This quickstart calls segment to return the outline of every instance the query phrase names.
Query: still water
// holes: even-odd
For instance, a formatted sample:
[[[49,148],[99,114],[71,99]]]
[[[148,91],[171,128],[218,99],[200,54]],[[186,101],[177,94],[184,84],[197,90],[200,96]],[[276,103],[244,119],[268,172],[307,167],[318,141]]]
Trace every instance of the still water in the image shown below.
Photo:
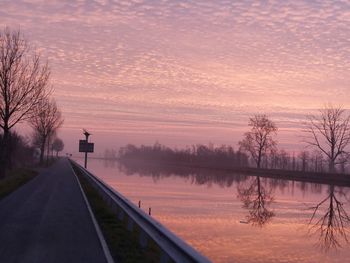
[[[116,162],[89,159],[89,170],[99,177],[136,204],[141,200],[142,207],[147,213],[149,206],[153,209],[151,215],[214,262],[350,262],[350,250],[347,241],[350,225],[350,188],[327,185],[272,179],[206,170],[171,167],[158,167],[146,165],[122,165]]]

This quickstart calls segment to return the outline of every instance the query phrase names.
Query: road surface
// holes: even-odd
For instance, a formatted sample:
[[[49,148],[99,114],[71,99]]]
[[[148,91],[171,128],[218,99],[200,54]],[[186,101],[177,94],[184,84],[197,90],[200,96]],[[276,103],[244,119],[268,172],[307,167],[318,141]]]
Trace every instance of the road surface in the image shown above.
[[[61,159],[50,168],[11,194],[0,201],[0,262],[13,263],[11,262],[26,263],[57,262],[61,263],[76,262],[93,263],[107,262],[100,242],[78,184],[67,159]]]

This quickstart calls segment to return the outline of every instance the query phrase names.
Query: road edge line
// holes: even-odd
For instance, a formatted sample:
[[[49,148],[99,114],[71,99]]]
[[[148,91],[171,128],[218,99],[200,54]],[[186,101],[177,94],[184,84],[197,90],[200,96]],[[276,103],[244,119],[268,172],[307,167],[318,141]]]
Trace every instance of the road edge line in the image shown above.
[[[68,160],[67,160],[74,175],[79,187],[86,205],[88,210],[94,226],[105,256],[107,263],[115,263],[115,261],[114,261],[107,244],[105,240],[101,230],[95,217],[92,211],[91,207],[83,189],[77,176],[72,166],[72,163]]]

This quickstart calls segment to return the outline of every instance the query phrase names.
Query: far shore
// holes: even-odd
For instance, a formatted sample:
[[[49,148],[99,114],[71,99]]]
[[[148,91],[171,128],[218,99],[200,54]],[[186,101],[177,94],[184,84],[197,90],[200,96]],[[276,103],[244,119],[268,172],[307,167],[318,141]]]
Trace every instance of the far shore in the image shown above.
[[[151,167],[165,167],[169,168],[200,169],[220,171],[222,172],[229,173],[244,175],[266,177],[271,178],[306,182],[322,184],[331,184],[339,186],[345,186],[350,187],[350,174],[333,173],[319,172],[307,172],[287,170],[276,169],[272,169],[245,167],[223,166],[207,163],[208,164],[200,163],[174,162],[170,162],[153,160],[140,160],[130,159],[126,160],[114,159],[96,158],[92,159],[97,159],[109,161],[117,161],[127,166],[136,165],[140,167],[144,166]]]

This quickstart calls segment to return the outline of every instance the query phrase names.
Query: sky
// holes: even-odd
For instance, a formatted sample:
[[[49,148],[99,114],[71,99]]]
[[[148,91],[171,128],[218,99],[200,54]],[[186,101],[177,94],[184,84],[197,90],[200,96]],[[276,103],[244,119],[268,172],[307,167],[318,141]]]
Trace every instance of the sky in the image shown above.
[[[105,148],[115,148],[129,143],[152,144],[157,141],[171,146],[180,147],[198,143],[231,144],[237,148],[237,143],[248,128],[248,119],[255,114],[267,114],[279,127],[278,141],[281,148],[295,150],[301,147],[301,123],[307,114],[311,114],[328,102],[350,110],[350,0],[301,1],[295,0],[238,1],[218,0],[213,1],[137,0],[122,1],[102,0],[0,0],[0,27],[20,28],[26,38],[49,62],[52,73],[51,82],[55,90],[53,94],[66,121],[58,134],[65,142],[67,152],[77,152],[79,139],[83,138],[82,129],[87,129],[91,132],[97,154],[103,152]]]

